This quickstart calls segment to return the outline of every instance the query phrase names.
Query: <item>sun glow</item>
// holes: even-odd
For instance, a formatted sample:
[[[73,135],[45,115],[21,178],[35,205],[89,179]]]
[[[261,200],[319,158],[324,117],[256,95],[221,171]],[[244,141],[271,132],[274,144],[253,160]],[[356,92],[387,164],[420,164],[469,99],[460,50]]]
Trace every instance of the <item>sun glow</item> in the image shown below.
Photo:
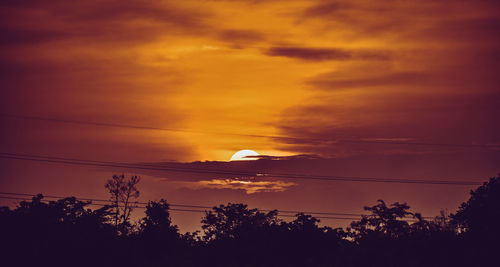
[[[257,156],[261,155],[252,150],[244,149],[246,150],[241,150],[237,152],[231,157],[230,161],[235,161],[252,160],[256,160],[259,158],[251,156]]]

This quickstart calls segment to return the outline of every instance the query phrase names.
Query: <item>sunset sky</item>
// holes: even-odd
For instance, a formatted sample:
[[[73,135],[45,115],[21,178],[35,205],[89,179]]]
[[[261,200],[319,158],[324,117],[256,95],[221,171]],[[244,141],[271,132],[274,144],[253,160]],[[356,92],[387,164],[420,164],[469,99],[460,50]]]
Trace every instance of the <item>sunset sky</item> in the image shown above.
[[[0,153],[9,153],[166,166],[180,168],[226,170],[233,172],[302,174],[306,175],[483,182],[500,172],[500,4],[495,0],[402,1],[348,0],[331,1],[279,0],[129,1],[3,0],[0,6]],[[240,201],[256,208],[361,213],[363,206],[375,204],[377,200],[407,202],[415,210],[434,217],[442,209],[453,212],[475,186],[299,180],[287,177],[224,175],[219,173],[177,172],[80,166],[0,158],[0,191],[107,198],[103,185],[113,173],[142,176],[140,201],[165,198],[171,203],[210,205]],[[183,231],[197,229],[202,214],[173,213],[173,218]],[[254,161],[228,162],[233,154],[241,149],[251,149],[266,157]],[[344,226],[348,221],[323,221],[325,225]],[[13,200],[1,199],[0,204],[13,204]]]

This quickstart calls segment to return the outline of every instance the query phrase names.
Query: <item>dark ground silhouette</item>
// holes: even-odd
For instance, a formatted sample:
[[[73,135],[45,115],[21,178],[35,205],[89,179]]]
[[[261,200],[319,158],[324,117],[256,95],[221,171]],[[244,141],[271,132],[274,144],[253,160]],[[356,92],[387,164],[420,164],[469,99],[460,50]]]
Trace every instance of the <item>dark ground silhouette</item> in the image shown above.
[[[137,177],[126,180],[123,176],[114,176],[106,186],[113,200],[112,204],[96,209],[89,209],[90,202],[70,197],[54,201],[45,201],[42,195],[34,196],[31,201],[23,201],[14,209],[0,207],[1,266],[335,266],[499,266],[497,254],[500,250],[500,176],[491,179],[472,192],[470,199],[462,204],[456,213],[449,216],[443,215],[427,221],[418,213],[412,212],[406,203],[387,204],[381,200],[374,206],[364,208],[372,214],[364,216],[345,229],[340,228],[320,227],[317,218],[304,214],[297,214],[293,221],[287,222],[279,219],[277,211],[264,212],[239,204],[220,205],[207,212],[201,222],[203,233],[192,233],[180,234],[177,227],[171,223],[168,203],[164,200],[148,203],[143,219],[135,223],[130,222],[129,216],[134,198],[138,196]]]

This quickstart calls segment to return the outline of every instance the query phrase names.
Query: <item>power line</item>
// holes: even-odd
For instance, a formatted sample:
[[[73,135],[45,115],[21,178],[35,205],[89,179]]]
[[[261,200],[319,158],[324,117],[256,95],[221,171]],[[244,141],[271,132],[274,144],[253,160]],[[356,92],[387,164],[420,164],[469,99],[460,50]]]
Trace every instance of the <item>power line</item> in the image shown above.
[[[125,128],[144,130],[153,130],[188,133],[202,134],[223,135],[237,136],[257,138],[265,138],[287,140],[308,141],[312,141],[332,143],[349,143],[372,144],[398,145],[421,146],[455,147],[460,148],[472,148],[495,149],[500,149],[500,145],[494,144],[465,144],[443,143],[416,142],[394,141],[374,140],[352,139],[338,139],[316,138],[307,138],[273,135],[246,134],[226,132],[202,131],[198,131],[175,128],[158,127],[113,123],[89,121],[69,119],[54,118],[38,116],[23,115],[3,113],[0,113],[0,116],[19,119],[43,121],[58,123],[62,123],[97,126],[102,127]]]
[[[275,211],[282,213],[291,213],[296,214],[301,213],[308,214],[329,215],[352,216],[367,216],[368,214],[351,213],[329,212],[319,212],[305,211],[289,210],[267,209],[258,209],[258,211],[268,212]],[[168,202],[169,206],[176,207],[198,208],[207,209],[211,209],[215,206],[190,205],[188,204],[181,204],[169,203]],[[0,195],[28,196],[33,197],[37,194],[18,193],[8,192],[0,192]],[[88,198],[77,197],[77,199],[81,200],[103,202],[112,202],[111,200]],[[43,195],[44,198],[50,198],[61,199],[66,198],[61,196],[47,195]],[[139,204],[146,205],[150,203],[146,202],[134,202],[134,204]],[[423,216],[423,218],[434,218],[432,217],[427,217]]]
[[[202,131],[187,130],[185,129],[174,128],[158,127],[123,124],[87,121],[68,119],[53,118],[37,116],[18,115],[14,114],[0,113],[0,116],[9,117],[19,119],[33,120],[53,122],[58,123],[65,123],[87,125],[98,126],[102,127],[125,128],[147,130],[154,130],[174,132],[192,133],[199,134],[229,135],[246,137],[267,138],[294,139],[298,139],[303,140],[300,138],[291,137],[268,135],[246,134],[224,132]]]
[[[367,214],[349,214],[355,216],[360,216],[358,217],[343,217],[321,216],[314,216],[314,218],[321,219],[344,220],[359,220],[361,216],[371,216]],[[188,212],[202,213],[206,213],[208,211],[204,210],[183,209],[173,208],[169,208],[169,211]],[[29,198],[16,197],[0,196],[0,199],[7,199],[27,201],[33,200]],[[268,210],[256,209],[259,211],[278,211],[277,217],[291,217],[295,218],[297,215],[283,214],[279,214],[280,210]],[[334,213],[328,213],[300,212],[296,213],[311,214],[336,214]],[[102,206],[113,206],[109,205],[98,203],[90,203],[87,205]],[[131,208],[136,208],[145,209],[146,206],[135,205]],[[407,218],[402,218],[403,220],[408,221],[416,221],[415,219]],[[49,202],[49,200],[40,200],[42,201]],[[421,217],[424,218],[434,218],[432,217]],[[6,194],[5,192],[1,192],[0,194]],[[86,200],[82,198],[78,198],[76,199]],[[337,215],[341,215],[341,213],[336,213]],[[21,195],[29,195],[27,194],[18,194]],[[62,197],[58,199],[65,199]],[[135,202],[131,204],[139,203]],[[6,193],[9,194],[14,194],[12,193]],[[172,206],[171,204],[168,205]],[[123,206],[118,206],[121,207]]]
[[[231,175],[239,177],[296,179],[310,180],[333,181],[360,182],[396,183],[419,184],[448,185],[463,185],[467,186],[474,185],[480,185],[480,182],[472,181],[431,180],[412,179],[402,178],[357,177],[347,176],[330,176],[303,174],[275,173],[263,173],[243,171],[231,171],[211,169],[203,169],[179,167],[159,166],[153,165],[125,163],[79,159],[75,159],[63,157],[53,157],[12,153],[0,152],[0,158],[31,161],[46,162],[62,164],[118,168],[135,169],[191,173],[197,173],[227,175]]]
[[[8,199],[17,200],[28,201],[32,200],[32,199],[24,197],[16,197],[4,196],[0,196],[0,199]],[[192,212],[205,212],[205,210],[184,209],[170,208],[169,207],[169,211],[171,210],[175,211]],[[116,207],[116,205],[105,204],[99,203],[88,203],[88,205],[99,206],[103,206]],[[145,209],[147,207],[142,205],[138,205],[134,202],[132,202],[130,207],[135,208]],[[47,200],[43,199],[40,201],[45,202],[49,202],[53,200]],[[64,197],[56,199],[57,200],[64,199]],[[86,199],[76,198],[76,199],[80,200],[84,200]],[[122,205],[118,205],[118,207],[123,207]]]
[[[361,218],[357,217],[342,217],[322,216],[314,216],[314,218],[322,219],[341,220],[358,220]],[[183,209],[173,208],[169,208],[168,210],[170,211],[183,212],[206,213],[208,211],[204,210]],[[15,200],[28,201],[33,200],[28,198],[14,197],[0,196],[0,199],[10,199]],[[277,216],[280,217],[291,217],[295,218],[297,216],[293,215],[285,214],[279,214],[278,212]],[[112,205],[108,205],[99,203],[90,203],[87,205],[102,206],[110,206]],[[132,208],[136,208],[145,209],[146,207],[147,206],[134,205],[136,206],[131,206]],[[49,202],[49,200],[40,200],[42,201]]]
[[[367,214],[342,213],[336,212],[320,212],[304,211],[280,210],[258,209],[258,211],[268,212],[275,211],[279,213],[291,213],[296,214],[300,213],[309,214],[327,215],[344,216],[362,216]],[[175,207],[194,208],[209,209],[214,208],[210,206],[194,205],[169,203],[168,202],[169,206]],[[18,193],[8,192],[0,192],[0,195],[23,196],[35,197],[37,194]],[[90,198],[77,197],[77,199],[82,200],[88,201],[105,202],[113,202],[110,200]],[[44,198],[62,199],[66,197],[59,196],[47,195],[43,195]],[[132,202],[135,204],[145,205],[150,204],[147,202]],[[432,218],[431,216],[427,218]]]

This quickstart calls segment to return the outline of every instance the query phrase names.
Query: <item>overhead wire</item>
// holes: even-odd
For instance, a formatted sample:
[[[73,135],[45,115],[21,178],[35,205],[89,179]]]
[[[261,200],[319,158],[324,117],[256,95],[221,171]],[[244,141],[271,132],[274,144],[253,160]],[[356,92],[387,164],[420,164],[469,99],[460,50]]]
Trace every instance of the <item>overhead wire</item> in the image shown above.
[[[341,213],[337,212],[322,212],[300,211],[279,210],[277,209],[272,210],[266,209],[254,209],[260,212],[270,212],[275,211],[279,217],[294,217],[298,214],[315,215],[314,218],[325,219],[341,219],[356,220],[361,218],[364,216],[371,216],[367,214]],[[179,204],[172,204],[168,203],[169,206],[176,207],[196,207],[206,209],[204,210],[194,209],[168,208],[172,211],[205,213],[211,209],[218,208],[215,206],[212,207],[208,206]],[[8,199],[28,201],[33,199],[27,197],[28,196],[35,197],[35,194],[20,193],[4,192],[0,192],[0,199]],[[148,202],[131,202],[131,207],[135,208],[146,209]],[[112,201],[110,200],[74,197],[78,200],[108,202],[112,203]],[[41,195],[45,198],[50,198],[58,200],[64,199],[68,197]],[[102,206],[113,206],[113,204],[89,203],[89,205]],[[421,216],[425,219],[430,219],[435,218],[428,216]],[[290,214],[279,214],[282,213],[294,213],[294,215]],[[413,220],[410,218],[403,218],[407,220]],[[51,200],[42,200],[46,202]],[[24,195],[25,197],[19,197]],[[6,195],[8,196],[1,196]]]
[[[249,177],[272,178],[297,179],[331,181],[364,182],[399,183],[446,185],[478,185],[482,183],[474,181],[427,180],[399,178],[355,177],[343,176],[331,176],[303,174],[265,173],[208,169],[204,169],[150,165],[142,163],[126,163],[55,157],[0,152],[0,158],[45,162],[63,164],[103,167],[135,169],[176,172],[203,173],[245,176]],[[300,140],[319,141],[333,143],[355,143],[378,144],[401,145],[432,146],[451,147],[474,148],[499,149],[500,145],[492,144],[462,144],[392,141],[379,140],[347,139],[306,138],[272,135],[245,134],[225,132],[197,131],[175,128],[155,127],[125,124],[99,122],[23,115],[0,113],[0,116],[22,119],[44,121],[59,123],[67,123],[108,127],[166,131],[203,134],[228,135],[261,138],[267,138],[287,140]],[[206,212],[203,210],[195,210],[191,208],[201,208],[206,209],[211,207],[197,205],[175,204],[169,204],[171,207],[190,208],[190,209],[171,208],[172,211],[191,212]],[[364,216],[362,214],[319,212],[304,212],[308,214],[330,215],[351,216]],[[356,218],[317,217],[315,218],[334,219],[360,219]],[[288,213],[295,213],[298,211],[287,211],[283,210],[277,212]],[[293,215],[280,214],[279,216],[286,217],[296,217]],[[81,199],[92,201],[105,201],[107,200],[89,199]],[[90,205],[104,205],[106,204],[93,203]],[[137,208],[145,208],[145,206],[137,206]],[[0,198],[8,198],[1,195]],[[58,198],[55,196],[49,196],[52,198]],[[148,204],[146,203],[136,203],[139,204]],[[272,211],[270,210],[260,210],[263,211]]]
[[[333,143],[349,143],[374,144],[420,146],[432,146],[447,147],[472,148],[495,149],[500,149],[500,144],[468,144],[446,143],[422,142],[394,141],[358,139],[354,139],[336,138],[338,139],[326,138],[310,137],[306,138],[276,135],[245,134],[229,132],[203,131],[199,131],[187,129],[135,125],[104,122],[69,119],[29,115],[24,115],[5,113],[0,113],[0,116],[18,119],[44,121],[48,122],[74,124],[87,125],[103,127],[124,128],[144,130],[154,130],[186,133],[205,134],[218,135],[237,136],[257,138],[265,138],[287,140],[324,142]]]
[[[314,218],[322,219],[339,220],[358,220],[362,218],[358,217],[342,217],[322,216],[314,216]],[[203,213],[207,213],[207,211],[205,210],[183,209],[175,208],[169,208],[168,211],[184,212]],[[10,199],[14,200],[29,201],[33,199],[28,198],[16,197],[0,196],[0,199]],[[90,203],[87,205],[100,206],[108,206],[112,207],[114,205],[108,205],[100,203]],[[285,214],[279,214],[279,213],[275,216],[282,217],[296,217],[295,215]],[[133,208],[146,209],[147,207],[145,206],[135,205],[130,206]],[[49,202],[49,200],[43,200],[41,201]],[[121,207],[123,206],[118,206]]]
[[[367,214],[344,213],[336,212],[317,212],[309,211],[289,210],[285,210],[257,209],[258,211],[265,212],[277,211],[279,213],[291,213],[296,214],[301,213],[308,214],[329,215],[352,216],[362,216]],[[211,209],[215,206],[192,205],[186,204],[181,204],[169,203],[168,202],[169,206],[176,207],[192,208]],[[38,196],[35,194],[22,193],[6,192],[0,192],[0,195],[17,196],[33,197]],[[113,201],[110,200],[92,198],[80,197],[76,197],[77,199],[87,201],[104,202],[108,203]],[[45,198],[60,199],[66,198],[66,197],[50,195],[41,195]],[[136,205],[145,205],[149,204],[149,202],[132,202]]]
[[[56,157],[0,152],[0,158],[54,163],[63,164],[77,165],[114,168],[137,169],[158,171],[177,172],[197,173],[226,175],[230,175],[239,177],[266,178],[298,179],[309,180],[334,181],[363,182],[394,183],[421,184],[446,185],[463,185],[467,186],[474,185],[480,185],[482,182],[474,181],[450,180],[426,180],[418,179],[396,178],[364,177],[344,176],[322,175],[303,174],[277,173],[268,172],[262,173],[254,171],[240,171],[212,169],[204,169],[194,168],[151,165],[136,163],[121,163],[117,162],[67,158],[68,157]]]
[[[296,214],[301,213],[308,214],[329,215],[352,216],[366,216],[369,214],[351,213],[329,212],[300,211],[299,210],[263,209],[258,209],[256,210],[261,211],[268,212],[275,211],[279,213],[291,213]],[[217,206],[213,206],[194,205],[186,204],[181,204],[169,203],[168,202],[169,206],[176,207],[198,208],[207,209],[211,209]],[[0,195],[29,196],[34,198],[38,194],[19,193],[9,192],[0,192]],[[102,202],[112,202],[112,200],[99,199],[93,198],[79,197],[75,197],[80,200]],[[48,195],[41,195],[45,198],[49,198],[62,199],[67,197]],[[146,205],[150,202],[132,202],[135,204],[139,204]],[[434,218],[432,217],[424,217],[422,218]]]

